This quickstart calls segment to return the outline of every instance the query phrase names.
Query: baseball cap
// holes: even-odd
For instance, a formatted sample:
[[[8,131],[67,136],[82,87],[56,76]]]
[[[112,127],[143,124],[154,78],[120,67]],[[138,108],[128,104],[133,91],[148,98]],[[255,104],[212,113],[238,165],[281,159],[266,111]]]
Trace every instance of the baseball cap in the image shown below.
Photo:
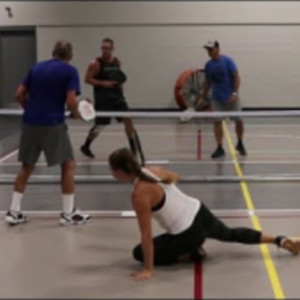
[[[216,41],[210,41],[206,42],[203,46],[204,48],[209,49],[217,47],[219,47],[219,42],[215,40]]]

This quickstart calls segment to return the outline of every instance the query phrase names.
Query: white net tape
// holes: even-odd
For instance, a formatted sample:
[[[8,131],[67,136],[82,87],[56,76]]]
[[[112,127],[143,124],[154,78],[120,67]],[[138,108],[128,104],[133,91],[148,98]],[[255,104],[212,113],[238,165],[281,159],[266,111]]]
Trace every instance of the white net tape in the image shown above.
[[[300,117],[300,110],[289,110],[271,111],[267,110],[255,111],[229,112],[200,112],[192,111],[188,110],[183,112],[155,112],[141,111],[137,112],[133,111],[127,112],[117,112],[113,111],[101,112],[97,112],[95,116],[102,117],[121,117],[144,118],[178,118],[182,117],[201,118],[240,117]],[[18,109],[0,109],[0,116],[21,116],[23,113],[23,111]],[[66,116],[69,116],[70,112],[66,112]]]

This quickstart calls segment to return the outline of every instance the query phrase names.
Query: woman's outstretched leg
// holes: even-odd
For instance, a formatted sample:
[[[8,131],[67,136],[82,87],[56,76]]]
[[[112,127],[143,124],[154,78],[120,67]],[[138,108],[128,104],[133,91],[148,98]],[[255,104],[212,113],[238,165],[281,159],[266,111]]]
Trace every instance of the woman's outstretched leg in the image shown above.
[[[300,252],[300,240],[293,240],[285,236],[280,235],[276,236],[267,235],[261,232],[254,229],[244,227],[230,228],[210,212],[210,211],[204,204],[202,208],[203,210],[205,231],[208,238],[212,238],[220,241],[227,242],[233,242],[247,244],[273,244],[290,252],[295,255]]]

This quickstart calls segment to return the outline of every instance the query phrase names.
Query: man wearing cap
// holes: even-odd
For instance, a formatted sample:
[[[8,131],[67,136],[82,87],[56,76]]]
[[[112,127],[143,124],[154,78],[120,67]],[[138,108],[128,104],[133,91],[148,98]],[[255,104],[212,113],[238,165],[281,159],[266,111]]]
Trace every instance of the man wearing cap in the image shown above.
[[[230,56],[222,55],[220,52],[220,47],[218,41],[208,41],[203,47],[207,50],[208,54],[211,59],[205,64],[205,81],[203,85],[203,92],[198,103],[198,107],[203,106],[203,101],[207,98],[210,88],[212,89],[211,104],[213,111],[221,112],[230,111],[242,111],[239,95],[240,78],[236,64]],[[215,158],[219,158],[224,156],[225,152],[222,145],[223,137],[222,119],[218,119],[216,118],[214,122],[214,131],[217,147],[210,157]],[[243,156],[247,155],[243,142],[244,126],[243,121],[240,117],[231,118],[235,121],[235,127],[237,138],[236,150]]]

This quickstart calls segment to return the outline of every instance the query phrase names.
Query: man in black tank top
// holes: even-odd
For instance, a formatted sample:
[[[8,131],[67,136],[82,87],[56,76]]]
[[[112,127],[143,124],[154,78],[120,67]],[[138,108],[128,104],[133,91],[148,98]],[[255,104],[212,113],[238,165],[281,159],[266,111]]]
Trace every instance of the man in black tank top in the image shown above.
[[[119,85],[115,82],[110,80],[109,76],[109,72],[114,71],[121,70],[121,64],[118,58],[113,57],[114,44],[113,40],[109,38],[103,39],[101,48],[102,52],[102,56],[97,58],[93,61],[92,61],[88,67],[85,78],[85,82],[93,86],[94,96],[94,104],[95,110],[99,112],[108,111],[128,111],[129,109],[128,105],[124,97],[123,86]],[[144,157],[137,132],[135,129],[131,118],[123,117],[125,118],[116,118],[118,122],[124,123],[126,135],[128,139],[131,150],[143,166],[144,164]],[[91,150],[90,147],[93,141],[99,134],[105,126],[111,123],[111,117],[96,117],[94,126],[90,130],[85,142],[81,147],[81,152],[85,155],[94,159],[94,155]]]
[[[109,104],[113,102],[114,103],[122,101],[124,106],[124,110],[128,110],[128,106],[124,100],[124,97],[122,87],[118,85],[111,87],[93,86],[94,93],[95,105],[102,109],[102,107]],[[109,81],[109,72],[121,70],[120,61],[116,57],[112,57],[112,58],[109,62],[102,57],[98,57],[96,60],[101,67],[97,74],[93,77],[100,81]],[[110,124],[110,119],[102,118],[98,120],[100,124],[105,125]]]

